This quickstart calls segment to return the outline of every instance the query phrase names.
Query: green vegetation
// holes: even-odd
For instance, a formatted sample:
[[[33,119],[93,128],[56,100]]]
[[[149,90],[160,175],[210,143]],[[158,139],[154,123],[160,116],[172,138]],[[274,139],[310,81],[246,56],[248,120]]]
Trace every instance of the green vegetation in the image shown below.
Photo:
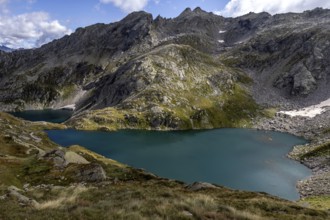
[[[14,219],[29,216],[35,219],[43,219],[46,217],[54,219],[252,219],[326,219],[327,215],[325,212],[317,211],[300,207],[289,202],[282,201],[256,194],[239,192],[223,189],[212,190],[208,189],[195,192],[182,188],[182,184],[172,183],[170,187],[165,181],[160,181],[150,180],[143,183],[138,182],[111,184],[103,187],[79,186],[59,190],[53,189],[51,191],[41,190],[29,192],[29,196],[37,197],[42,202],[37,209],[29,207],[21,208],[13,201],[4,202],[0,201],[0,208],[1,212],[0,217]]]
[[[162,129],[197,129],[208,128],[231,127],[249,127],[252,119],[256,117],[261,111],[258,106],[251,97],[236,84],[232,94],[227,94],[217,100],[208,99],[204,97],[196,97],[188,95],[185,96],[188,101],[196,110],[189,108],[188,106],[176,105],[172,107],[165,106],[161,106],[162,112],[158,113],[152,113],[148,111],[144,112],[139,112],[132,110],[128,110],[112,108],[107,108],[90,112],[86,115],[82,115],[80,119],[71,120],[68,124],[79,129],[90,130],[113,130],[129,128],[130,129],[150,129],[155,124]],[[160,121],[156,124],[155,120]]]
[[[263,110],[263,115],[268,118],[272,118],[276,116],[275,115],[278,111],[278,109],[274,108],[268,108]]]
[[[236,125],[240,124],[241,121],[248,121],[255,117],[256,116],[259,109],[259,107],[258,106],[250,95],[246,94],[246,92],[236,85],[234,89],[234,91],[233,95],[228,96],[223,108],[225,113],[226,113],[227,118]]]
[[[317,146],[312,149],[308,152],[300,156],[301,160],[302,159],[313,157],[328,156],[330,156],[330,143],[326,143],[324,144],[323,144],[319,146]]]
[[[59,94],[55,88],[53,87],[55,86],[43,86],[36,84],[27,84],[23,89],[22,95],[22,99],[28,102],[34,102],[38,99],[40,103],[49,103],[54,100],[59,96]]]
[[[76,86],[73,84],[65,86],[62,88],[62,98],[65,99],[69,98],[76,89]]]
[[[307,203],[310,207],[317,209],[324,210],[330,210],[330,196],[317,196],[315,197],[311,197],[305,198],[300,201],[300,203],[304,205],[305,204]]]
[[[237,67],[237,66],[239,63],[240,62],[238,58],[234,57],[230,56],[232,57],[224,57],[220,59],[221,61],[225,66],[233,68]]]
[[[323,134],[329,134],[330,132],[330,128],[327,128],[323,130]]]

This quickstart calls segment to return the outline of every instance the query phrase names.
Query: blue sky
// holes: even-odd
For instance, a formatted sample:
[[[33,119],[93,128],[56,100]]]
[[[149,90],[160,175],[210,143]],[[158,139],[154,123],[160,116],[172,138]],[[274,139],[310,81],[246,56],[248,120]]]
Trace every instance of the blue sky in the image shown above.
[[[114,5],[110,0],[109,3],[101,3],[108,1],[92,0],[15,0],[9,1],[7,8],[15,15],[38,11],[43,11],[50,14],[51,18],[59,20],[61,23],[74,30],[78,27],[85,26],[101,22],[102,23],[108,23],[119,20],[126,16],[130,12]],[[150,0],[145,7],[144,7],[139,10],[144,10],[149,12],[156,16],[160,14],[164,17],[174,17],[180,14],[185,8],[189,7],[194,8],[199,6],[208,11],[218,11],[224,7],[229,0],[186,0],[182,1],[170,0],[160,0],[158,1]]]
[[[52,40],[73,32],[76,28],[90,25],[96,23],[109,23],[120,20],[132,11],[143,10],[152,13],[155,17],[159,14],[164,17],[177,17],[186,7],[194,8],[198,6],[207,11],[226,16],[239,16],[251,11],[256,12],[266,11],[272,14],[288,12],[300,12],[317,7],[330,8],[330,0],[222,0],[183,0],[179,1],[173,0],[0,0],[0,43],[9,47],[16,48],[22,47],[27,48],[38,47]]]

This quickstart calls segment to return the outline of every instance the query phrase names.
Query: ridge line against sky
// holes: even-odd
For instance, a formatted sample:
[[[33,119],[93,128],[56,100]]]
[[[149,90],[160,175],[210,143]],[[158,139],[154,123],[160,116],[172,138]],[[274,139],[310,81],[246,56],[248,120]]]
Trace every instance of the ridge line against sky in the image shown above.
[[[266,11],[272,14],[290,12],[300,12],[313,9],[317,7],[330,8],[330,1],[320,0],[214,0],[184,0],[180,1],[168,0],[62,0],[0,0],[0,44],[14,49],[21,48],[29,48],[38,47],[53,40],[73,32],[76,28],[91,25],[95,23],[110,23],[121,19],[131,12],[135,11],[144,10],[151,13],[155,16],[160,15],[164,17],[176,17],[187,7],[194,8],[199,6],[204,10],[212,12],[227,17],[236,17],[251,12],[261,12]]]

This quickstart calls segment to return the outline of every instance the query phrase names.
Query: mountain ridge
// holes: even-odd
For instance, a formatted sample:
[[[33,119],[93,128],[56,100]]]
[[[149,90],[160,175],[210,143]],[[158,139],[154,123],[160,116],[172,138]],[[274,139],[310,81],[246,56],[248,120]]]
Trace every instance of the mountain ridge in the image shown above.
[[[0,51],[9,52],[11,52],[15,50],[4,45],[0,45]]]
[[[253,79],[255,86],[239,85],[262,106],[278,105],[287,108],[299,107],[316,103],[330,97],[330,93],[325,88],[327,83],[323,80],[328,70],[326,66],[327,40],[326,28],[321,31],[320,27],[328,27],[330,19],[330,10],[318,8],[301,13],[294,13],[271,15],[265,12],[259,13],[252,13],[234,18],[227,18],[203,11],[200,7],[193,10],[188,8],[176,18],[167,19],[159,16],[154,19],[151,14],[144,12],[135,12],[127,16],[121,21],[109,24],[97,24],[82,28],[78,28],[73,34],[54,41],[36,49],[15,51],[9,54],[2,53],[0,58],[1,70],[0,76],[2,89],[0,93],[1,110],[16,110],[48,108],[59,108],[63,106],[75,104],[77,113],[90,109],[95,109],[99,106],[103,107],[113,107],[113,101],[108,105],[95,104],[106,99],[105,95],[97,97],[98,91],[105,80],[114,80],[113,77],[119,69],[128,69],[132,62],[145,62],[138,59],[153,51],[163,51],[159,49],[168,45],[187,45],[198,52],[205,53],[235,75],[238,70],[245,77]],[[275,94],[270,100],[265,99],[262,92],[253,92],[265,88]],[[312,52],[316,39],[321,44],[318,52]],[[178,59],[183,59],[177,49]],[[117,99],[121,100],[121,95],[117,92]],[[171,65],[177,65],[175,58]],[[320,62],[316,55],[322,56]],[[220,89],[215,87],[212,92]],[[305,48],[310,51],[304,53]],[[136,96],[135,91],[131,94]]]

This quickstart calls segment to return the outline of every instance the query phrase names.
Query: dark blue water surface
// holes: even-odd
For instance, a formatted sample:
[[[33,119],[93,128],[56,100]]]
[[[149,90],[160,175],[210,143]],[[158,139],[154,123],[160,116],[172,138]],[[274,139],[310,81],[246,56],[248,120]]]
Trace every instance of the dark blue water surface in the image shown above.
[[[31,110],[19,112],[8,112],[11,114],[15,116],[16,117],[22,118],[26,120],[33,121],[45,121],[55,123],[61,123],[65,121],[71,117],[73,112],[69,110],[56,110],[49,109],[45,110]]]
[[[69,130],[52,130],[47,132],[51,139],[61,145],[66,146],[78,144],[105,156],[138,168],[143,168],[160,176],[184,181],[190,183],[196,181],[202,181],[214,183],[236,189],[255,191],[261,191],[287,199],[294,200],[299,198],[296,188],[296,182],[310,175],[311,171],[299,163],[287,158],[286,154],[297,144],[305,144],[305,140],[288,134],[244,129],[216,129],[218,130],[168,132],[140,131],[96,132]]]

